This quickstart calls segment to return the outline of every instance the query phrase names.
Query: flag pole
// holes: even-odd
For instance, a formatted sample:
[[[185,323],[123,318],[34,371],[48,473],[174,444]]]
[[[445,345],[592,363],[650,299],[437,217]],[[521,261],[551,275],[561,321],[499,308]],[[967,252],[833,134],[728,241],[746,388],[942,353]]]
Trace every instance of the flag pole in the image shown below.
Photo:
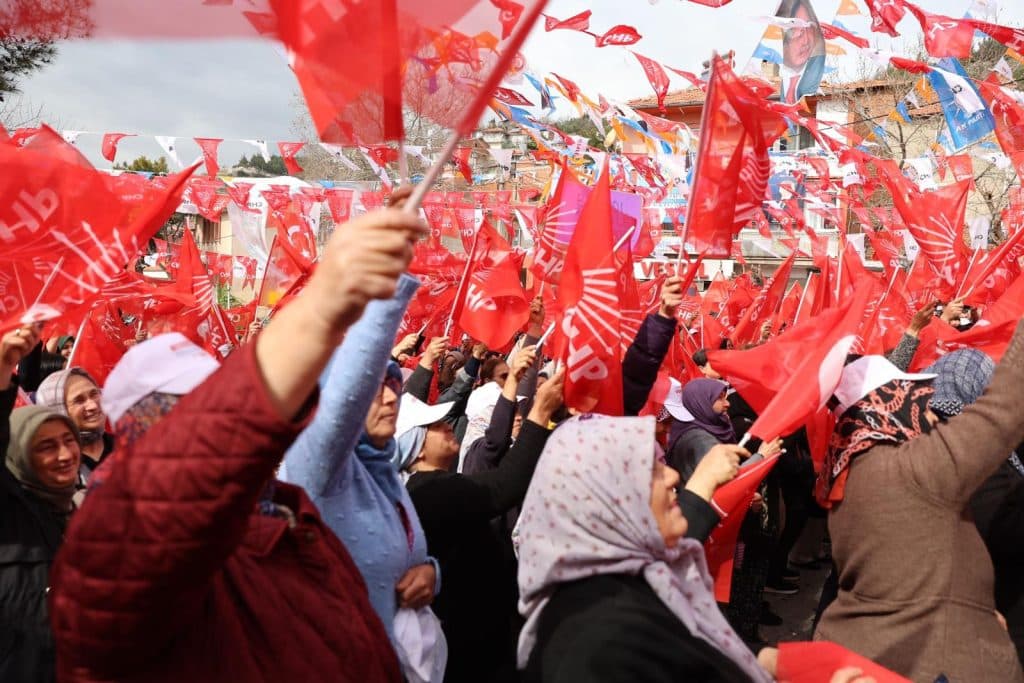
[[[814,274],[814,270],[809,270],[802,294],[800,302],[794,318],[794,324],[799,324],[800,316],[807,294],[811,280],[811,278]]]
[[[398,151],[399,181],[401,185],[406,185],[410,183],[410,179],[407,155],[405,148],[404,140],[399,142]]]
[[[84,317],[77,331],[72,349],[68,357],[67,367],[73,367],[73,362],[79,347],[86,322],[88,321],[92,314],[92,309],[90,309]]]
[[[454,321],[455,309],[462,297],[466,281],[476,253],[479,238],[481,230],[478,227],[474,235],[471,251],[462,275],[460,281],[453,304],[452,309],[449,315],[444,331],[444,336],[448,338]]]
[[[467,114],[483,110],[485,102],[500,84],[513,60],[519,53],[528,36],[547,4],[548,0],[534,0],[531,6],[523,12],[488,78],[479,89],[474,100],[466,109]],[[444,166],[453,155],[462,138],[468,136],[477,124],[477,120],[469,120],[466,115],[446,142],[433,165],[428,169],[423,179],[414,189],[404,208],[409,213],[416,214],[426,194],[440,176]]]
[[[964,286],[967,282],[967,278],[970,274],[976,262],[978,256],[981,250],[981,247],[975,249],[967,270],[965,273],[964,280],[960,285],[953,299],[954,300],[959,299]],[[971,294],[969,289],[967,295]]]

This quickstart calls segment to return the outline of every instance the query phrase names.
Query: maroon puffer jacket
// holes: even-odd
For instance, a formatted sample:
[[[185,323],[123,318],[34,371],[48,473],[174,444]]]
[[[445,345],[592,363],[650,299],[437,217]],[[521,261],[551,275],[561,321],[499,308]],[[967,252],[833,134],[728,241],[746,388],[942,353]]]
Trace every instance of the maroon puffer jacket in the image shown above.
[[[294,510],[298,522],[291,530],[285,520],[255,513],[258,496],[303,424],[282,422],[270,401],[257,366],[252,345],[239,351],[130,449],[120,445],[108,474],[75,515],[51,573],[50,614],[57,643],[59,680],[82,682],[330,681],[376,682],[401,681],[399,666],[383,626],[370,604],[362,577],[341,542],[321,521],[315,508],[301,488],[279,483],[274,500]]]

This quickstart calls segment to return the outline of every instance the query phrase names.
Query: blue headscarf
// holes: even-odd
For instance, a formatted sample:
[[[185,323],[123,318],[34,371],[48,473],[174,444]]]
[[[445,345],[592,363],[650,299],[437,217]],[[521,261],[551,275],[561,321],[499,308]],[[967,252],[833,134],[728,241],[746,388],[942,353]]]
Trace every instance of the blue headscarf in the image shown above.
[[[369,436],[364,430],[355,448],[359,458],[390,500],[397,504],[402,501],[402,482],[392,461],[396,451],[396,439],[390,438],[382,448],[375,447],[370,441]],[[402,386],[402,377],[400,367],[393,361],[389,361],[383,384],[391,388],[397,394],[400,403]]]

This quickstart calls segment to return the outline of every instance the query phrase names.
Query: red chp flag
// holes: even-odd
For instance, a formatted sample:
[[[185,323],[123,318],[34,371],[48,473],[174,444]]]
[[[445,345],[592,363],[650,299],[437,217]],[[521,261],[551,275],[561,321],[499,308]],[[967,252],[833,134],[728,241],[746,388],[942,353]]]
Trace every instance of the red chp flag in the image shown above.
[[[730,258],[733,236],[760,211],[770,175],[769,147],[787,128],[781,116],[767,109],[762,99],[737,77],[725,61],[715,56],[704,109],[700,140],[684,240],[710,258]]]
[[[22,323],[55,319],[91,301],[98,295],[104,283],[120,274],[179,205],[185,181],[195,168],[167,178],[163,190],[148,182],[135,200],[128,202],[114,190],[116,184],[108,174],[98,172],[55,132],[45,126],[22,148],[11,142],[0,142],[0,166],[5,170],[0,186],[0,330]]]
[[[620,350],[621,313],[619,307],[623,266],[614,248],[609,170],[606,160],[599,181],[591,192],[579,216],[578,224],[568,248],[558,294],[558,302],[563,311],[560,326],[568,341],[562,357],[567,367],[565,405],[584,413],[594,412],[609,415],[621,415],[623,411],[623,386]]]
[[[220,143],[224,140],[215,138],[193,138],[200,147],[208,176],[215,178],[219,170],[218,156],[218,150]]]
[[[508,242],[485,220],[481,226],[461,296],[454,309],[453,318],[460,327],[473,338],[487,344],[490,349],[502,348],[528,320],[530,303],[520,282],[518,269]]]
[[[743,316],[737,324],[731,336],[734,345],[738,346],[747,342],[754,341],[758,338],[761,326],[764,322],[769,321],[782,302],[785,295],[792,268],[797,252],[794,251],[777,269],[770,283],[757,297],[752,305],[746,308]]]

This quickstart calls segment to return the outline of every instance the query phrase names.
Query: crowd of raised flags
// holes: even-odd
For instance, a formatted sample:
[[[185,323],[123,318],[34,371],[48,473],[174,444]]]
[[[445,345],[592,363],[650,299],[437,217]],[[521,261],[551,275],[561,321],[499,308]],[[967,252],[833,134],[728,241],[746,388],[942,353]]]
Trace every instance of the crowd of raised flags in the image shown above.
[[[59,16],[23,0],[0,6],[4,39],[264,36],[283,44],[324,148],[350,166],[342,150],[356,147],[382,180],[381,190],[219,179],[218,138],[196,137],[202,160],[171,175],[112,174],[95,168],[78,149],[78,134],[42,126],[0,132],[0,447],[0,680],[99,680],[608,681],[1023,681],[1024,589],[1021,580],[1024,424],[1016,413],[1024,369],[1023,195],[1011,186],[993,238],[968,225],[968,197],[976,190],[968,148],[991,135],[1006,171],[1024,172],[1024,102],[1005,57],[984,80],[972,80],[961,66],[979,32],[1013,51],[1024,48],[1024,30],[976,18],[939,16],[903,0],[843,0],[832,24],[820,22],[806,1],[783,3],[756,55],[782,63],[782,84],[743,73],[715,54],[701,77],[633,52],[664,110],[672,72],[704,94],[699,140],[684,125],[586,95],[570,78],[532,73],[519,53],[530,30],[576,31],[594,38],[593,49],[628,48],[643,40],[638,29],[586,11],[564,20],[547,14],[544,0],[397,0],[328,7],[316,2],[184,2],[175,13],[154,0],[125,13],[117,0],[101,0]],[[836,43],[926,78],[948,122],[931,151],[939,182],[918,183],[878,150],[885,129],[819,121],[797,100],[820,86],[809,60],[839,53]],[[812,642],[773,645],[761,640],[762,593],[798,591],[790,553],[802,533],[816,541],[811,513],[829,518],[832,554],[814,558],[830,568]],[[535,160],[551,164],[551,183],[538,194],[473,190],[472,147],[464,142],[488,106],[536,140]],[[746,227],[776,239],[790,250],[768,279],[747,270],[696,284],[704,259],[743,259],[737,236]],[[840,19],[859,14],[892,37],[905,15],[919,21],[933,64],[878,51]],[[610,136],[604,152],[530,115],[525,79],[549,111],[556,92]],[[177,232],[172,218],[185,200],[211,222],[228,213],[245,257],[200,250],[188,218]],[[786,158],[787,196],[775,196],[773,144],[797,125],[811,132],[820,149]],[[404,113],[412,111],[453,132],[440,151],[404,146]],[[664,256],[664,218],[678,235],[673,274],[637,282],[635,262]],[[449,161],[466,182],[466,190],[434,190]],[[278,143],[289,173],[299,175],[302,143]],[[807,222],[811,213],[838,232],[838,250]],[[407,154],[428,164],[421,183],[410,187]],[[112,162],[124,133],[106,133],[101,154]],[[647,152],[615,152],[614,139],[643,139]],[[671,191],[686,194],[686,207],[659,208]],[[792,282],[797,259],[814,263],[805,280]],[[245,301],[220,300],[240,278]],[[174,161],[176,138],[156,138]],[[909,119],[908,96],[894,110]]]

